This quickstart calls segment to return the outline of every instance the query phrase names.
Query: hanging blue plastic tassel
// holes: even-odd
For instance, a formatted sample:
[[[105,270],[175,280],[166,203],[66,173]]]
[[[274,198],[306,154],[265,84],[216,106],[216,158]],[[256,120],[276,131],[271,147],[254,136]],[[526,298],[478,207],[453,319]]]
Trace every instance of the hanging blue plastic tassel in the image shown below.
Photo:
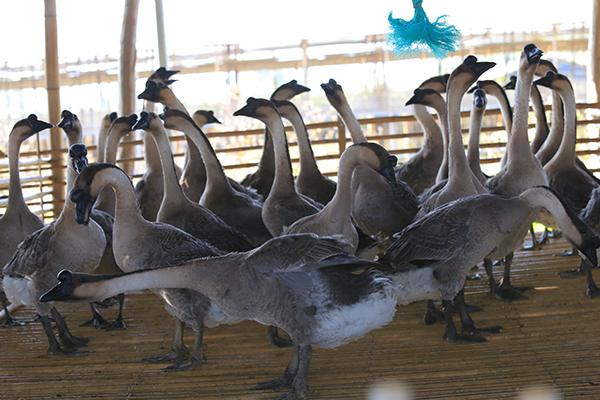
[[[388,17],[391,31],[388,36],[388,42],[392,47],[392,53],[398,58],[402,59],[418,57],[424,55],[431,55],[439,59],[447,57],[449,52],[455,52],[458,48],[461,35],[459,30],[455,27],[446,23],[446,15],[438,17],[434,22],[430,22],[422,6],[422,0],[412,0],[415,11],[413,19],[409,21],[393,18],[391,11]]]

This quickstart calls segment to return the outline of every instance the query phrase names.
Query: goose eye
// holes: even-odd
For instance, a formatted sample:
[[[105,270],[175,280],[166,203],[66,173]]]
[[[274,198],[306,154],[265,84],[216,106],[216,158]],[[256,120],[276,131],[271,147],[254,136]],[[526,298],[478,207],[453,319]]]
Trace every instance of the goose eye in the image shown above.
[[[83,284],[84,283],[85,283],[84,279],[82,277],[81,279],[80,277],[79,282]]]
[[[86,182],[88,186],[91,185],[92,181],[90,180],[89,180]]]
[[[376,154],[379,158],[380,156],[381,158],[382,154],[381,152],[377,152]]]

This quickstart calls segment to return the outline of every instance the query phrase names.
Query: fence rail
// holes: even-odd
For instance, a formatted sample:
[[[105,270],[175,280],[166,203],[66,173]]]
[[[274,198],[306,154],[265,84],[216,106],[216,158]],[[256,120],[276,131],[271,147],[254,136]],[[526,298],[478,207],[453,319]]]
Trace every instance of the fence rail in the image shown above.
[[[50,188],[57,186],[65,186],[65,182],[57,182],[51,175],[50,154],[57,151],[66,155],[67,148],[62,149],[22,152],[20,165],[21,181],[26,200],[32,209],[49,221],[61,211],[52,209],[53,200]],[[413,115],[401,115],[359,119],[368,140],[377,142],[383,145],[402,162],[418,151],[421,145],[422,131]],[[337,163],[342,152],[351,142],[347,136],[345,126],[340,119],[331,121],[307,124],[312,145],[318,163],[323,173],[328,176],[335,176],[337,172]],[[208,138],[214,140],[235,138],[241,136],[255,136],[254,145],[221,147],[213,145],[226,171],[240,179],[247,173],[255,169],[260,158],[264,129],[253,129],[242,131],[228,131],[207,133]],[[579,114],[578,123],[578,139],[576,153],[594,173],[600,173],[600,104],[590,104],[582,103],[577,105]],[[491,171],[497,171],[506,143],[505,129],[502,123],[499,109],[486,110],[486,123],[482,130],[482,137],[480,146],[482,167]],[[8,162],[5,154],[0,154],[0,214],[4,213],[8,195]],[[118,162],[136,162],[136,172],[130,176],[134,182],[141,177],[145,169],[143,156],[120,158]],[[290,152],[294,168],[298,168],[297,142],[290,140]],[[136,154],[142,154],[142,140],[135,140],[122,143],[120,147],[136,147]],[[180,144],[186,142],[183,135],[170,136],[170,142]],[[460,114],[463,119],[462,126],[468,126],[469,112],[464,111]],[[184,156],[182,151],[174,153],[177,162],[181,164]],[[530,133],[535,127],[535,119],[530,112]],[[382,134],[373,134],[378,126],[388,133]],[[229,155],[236,155],[235,159],[244,161],[227,162]],[[90,154],[95,154],[96,146],[88,146]],[[317,135],[317,131],[325,131],[325,135]],[[285,127],[288,132],[293,132],[292,127]],[[463,135],[468,134],[468,129],[463,128]],[[240,156],[255,153],[252,157]],[[402,145],[402,141],[408,142],[408,146]],[[61,168],[67,168],[64,162]]]

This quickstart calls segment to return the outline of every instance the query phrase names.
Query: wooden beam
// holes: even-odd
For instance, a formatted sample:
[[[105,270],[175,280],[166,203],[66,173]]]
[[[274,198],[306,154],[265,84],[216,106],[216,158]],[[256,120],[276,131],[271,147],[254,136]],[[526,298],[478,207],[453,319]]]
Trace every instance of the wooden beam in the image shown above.
[[[56,0],[45,0],[45,43],[46,69],[45,73],[46,79],[46,87],[48,99],[48,108],[49,122],[55,125],[50,131],[50,143],[51,149],[58,149],[62,148],[62,130],[56,126],[60,121],[61,110],[60,101],[60,79],[58,57],[57,21],[56,14]],[[62,154],[52,152],[50,161],[53,183],[64,182],[66,178],[65,171],[62,167]],[[52,205],[53,209],[57,210],[61,210],[61,205],[58,199],[64,198],[64,187],[55,185],[52,190],[52,198],[54,199]]]
[[[593,0],[593,9],[592,26],[590,27],[589,40],[590,64],[589,69],[591,73],[590,85],[592,86],[588,92],[588,97],[587,101],[591,103],[600,102],[600,0]]]

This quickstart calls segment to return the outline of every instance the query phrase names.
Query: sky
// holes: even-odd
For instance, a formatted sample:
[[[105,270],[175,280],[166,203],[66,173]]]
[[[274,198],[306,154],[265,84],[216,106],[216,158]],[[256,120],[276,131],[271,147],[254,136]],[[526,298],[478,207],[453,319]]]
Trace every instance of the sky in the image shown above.
[[[413,15],[412,2],[408,0],[383,1],[377,0],[361,3],[320,0],[305,0],[301,2],[288,2],[280,0],[220,1],[163,0],[167,49],[182,54],[191,54],[203,51],[201,46],[234,43],[246,48],[257,48],[286,44],[296,44],[304,39],[314,42],[360,37],[388,32],[387,16],[392,11],[395,18],[411,19]],[[515,31],[548,30],[554,23],[591,25],[592,0],[573,0],[552,5],[539,1],[507,0],[500,2],[473,0],[424,0],[423,7],[431,20],[446,14],[448,23],[453,24],[464,34],[485,32],[488,27],[498,31]],[[98,2],[75,0],[56,0],[57,8],[59,58],[90,58],[107,54],[118,55],[125,0],[105,0]],[[40,0],[4,1],[0,15],[0,65],[37,61],[44,58],[44,1]],[[157,48],[155,0],[139,0],[137,39],[137,51]]]

